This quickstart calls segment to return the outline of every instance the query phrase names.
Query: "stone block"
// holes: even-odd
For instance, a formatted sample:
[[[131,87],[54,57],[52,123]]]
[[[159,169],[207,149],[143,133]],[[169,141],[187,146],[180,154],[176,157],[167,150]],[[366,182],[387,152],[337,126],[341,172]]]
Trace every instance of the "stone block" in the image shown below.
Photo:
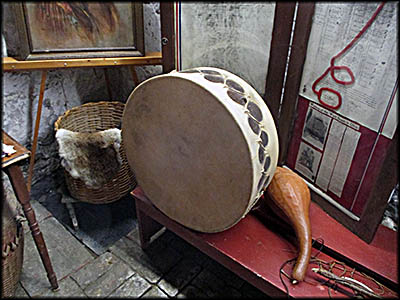
[[[166,294],[160,289],[157,286],[153,285],[150,290],[149,290],[140,298],[152,298],[150,299],[159,298],[169,298],[167,294]]]
[[[138,298],[144,294],[149,290],[151,289],[151,284],[138,274],[135,274],[126,281],[109,296],[112,297],[127,297]]]
[[[125,237],[135,242],[139,245],[140,245],[139,231],[137,223],[136,225]]]
[[[136,273],[126,264],[121,261],[117,261],[111,268],[96,280],[87,286],[84,290],[85,294],[89,297],[107,297],[111,294],[118,288],[127,280]]]
[[[86,248],[67,231],[53,216],[42,221],[39,225],[46,243],[50,259],[58,280],[63,278],[74,272],[94,258]],[[41,260],[36,246],[30,233],[25,233],[24,258],[23,266],[21,276],[21,282],[24,288],[31,297],[42,294],[44,290],[50,289],[50,284],[47,278],[47,274]]]
[[[23,288],[20,282],[18,282],[15,294],[14,293],[14,297],[18,299],[23,298],[29,298],[29,296]]]
[[[38,222],[40,222],[47,218],[52,216],[51,212],[48,211],[40,202],[36,201],[30,201],[30,203],[35,212],[36,218]]]
[[[40,297],[52,298],[76,296],[77,297],[87,297],[83,291],[76,282],[69,277],[64,278],[66,279],[59,280],[59,288],[57,291],[53,291],[50,289],[48,289],[44,291],[40,295]]]
[[[163,290],[168,296],[173,297],[177,295],[180,290],[184,287],[200,272],[202,268],[195,261],[187,259],[183,259],[174,267],[162,278],[158,284],[159,288]]]
[[[162,275],[169,271],[180,259],[182,256],[170,247],[166,247],[163,243],[159,243],[156,239],[145,252],[137,243],[125,237],[123,237],[112,246],[109,250],[114,254],[127,263],[139,274],[150,282],[155,283],[159,281]]]
[[[187,298],[191,299],[191,298],[195,299],[202,298],[209,298],[206,293],[203,292],[203,291],[196,287],[192,285],[189,285],[185,287],[176,297],[181,299],[183,298]]]
[[[30,201],[31,205],[35,213],[36,219],[38,223],[42,222],[43,220],[52,216],[52,214],[41,204],[37,201]],[[22,223],[24,231],[25,234],[30,232],[28,221],[27,220]]]
[[[95,259],[71,275],[71,276],[79,285],[83,290],[90,284],[96,281],[98,278],[111,269],[112,266],[120,260],[120,259],[116,257],[112,254],[108,252],[106,252]]]

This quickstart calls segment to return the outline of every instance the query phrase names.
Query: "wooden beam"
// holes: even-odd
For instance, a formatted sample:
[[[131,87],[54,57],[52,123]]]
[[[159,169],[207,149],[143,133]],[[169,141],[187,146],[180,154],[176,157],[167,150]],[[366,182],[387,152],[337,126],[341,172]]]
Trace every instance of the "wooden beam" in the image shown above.
[[[39,60],[21,61],[15,59],[11,57],[2,57],[2,65],[3,71],[37,70],[66,68],[85,67],[104,67],[115,66],[138,65],[162,65],[162,57],[161,52],[152,52],[140,57],[125,57],[103,58],[72,59]]]
[[[163,69],[163,73],[168,73],[175,69],[175,43],[174,20],[174,2],[164,2],[160,2],[161,20],[161,39],[162,55],[163,59],[162,61]]]
[[[307,49],[308,41],[311,29],[315,3],[311,2],[299,2],[297,11],[296,22],[290,56],[284,93],[279,116],[278,127],[279,142],[280,144],[278,165],[282,165],[286,161],[287,153],[296,112],[299,87],[301,82],[301,77]]]
[[[280,103],[284,78],[292,28],[293,21],[296,3],[294,2],[277,2],[275,8],[275,13],[273,30],[272,35],[270,52],[269,56],[268,71],[266,81],[264,100],[272,114],[276,126],[278,127],[279,113]]]

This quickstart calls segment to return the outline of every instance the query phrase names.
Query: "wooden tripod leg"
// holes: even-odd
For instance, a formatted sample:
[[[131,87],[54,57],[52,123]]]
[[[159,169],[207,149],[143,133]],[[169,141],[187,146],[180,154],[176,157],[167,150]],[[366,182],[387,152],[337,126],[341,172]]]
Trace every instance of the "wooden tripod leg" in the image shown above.
[[[14,164],[9,166],[4,170],[9,177],[11,183],[16,195],[17,200],[19,201],[22,206],[26,218],[27,218],[31,233],[35,243],[40,255],[40,257],[47,273],[47,276],[53,290],[58,290],[58,285],[57,278],[52,266],[46,245],[39,227],[39,225],[36,219],[35,213],[30,203],[30,198],[21,169],[18,165]]]
[[[38,105],[35,124],[34,135],[32,146],[30,162],[29,166],[28,175],[27,185],[28,193],[29,191],[30,193],[33,174],[33,170],[36,151],[38,138],[39,128],[41,116],[42,107],[45,88],[45,84],[46,80],[47,70],[43,70],[42,72],[42,76],[40,88]]]

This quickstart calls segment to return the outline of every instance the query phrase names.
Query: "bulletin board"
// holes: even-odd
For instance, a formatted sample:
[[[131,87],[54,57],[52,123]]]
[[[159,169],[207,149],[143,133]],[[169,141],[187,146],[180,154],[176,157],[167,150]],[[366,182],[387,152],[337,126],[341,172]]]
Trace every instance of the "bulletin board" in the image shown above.
[[[258,3],[239,2],[217,3],[196,3],[177,1],[166,4],[161,3],[161,10],[165,10],[161,17],[165,19],[162,31],[164,71],[181,70],[201,66],[219,67],[229,71],[239,76],[248,82],[262,97],[270,110],[276,125],[278,120],[287,62],[287,57],[292,36],[293,21],[297,10],[296,2],[280,2]],[[299,7],[310,7],[313,3],[301,3]],[[299,18],[298,24],[303,24],[303,18]]]
[[[248,3],[244,2],[218,3],[202,3],[178,1],[174,5],[176,44],[175,53],[176,69],[181,70],[207,66],[221,68],[229,71],[246,80],[260,95],[264,97],[270,49],[275,12],[275,2]]]
[[[362,3],[325,3],[316,3],[308,37],[308,44],[304,57],[304,63],[301,67],[301,77],[292,80],[291,87],[297,88],[295,110],[280,116],[280,121],[289,118],[293,119],[285,150],[281,163],[296,172],[304,178],[315,195],[314,199],[329,213],[366,241],[371,241],[375,231],[379,224],[391,192],[397,181],[397,132],[398,78],[397,67],[397,30],[398,4],[394,2],[378,3],[374,2]]]

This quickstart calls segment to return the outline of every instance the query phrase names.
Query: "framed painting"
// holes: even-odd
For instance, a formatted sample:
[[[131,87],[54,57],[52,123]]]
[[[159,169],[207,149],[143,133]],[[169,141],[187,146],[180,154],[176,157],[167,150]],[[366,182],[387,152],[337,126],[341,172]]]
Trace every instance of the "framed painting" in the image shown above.
[[[14,3],[12,7],[15,16],[16,26],[20,44],[19,50],[15,58],[24,60],[79,58],[135,56],[144,56],[143,5],[139,2],[24,2],[22,3]]]

